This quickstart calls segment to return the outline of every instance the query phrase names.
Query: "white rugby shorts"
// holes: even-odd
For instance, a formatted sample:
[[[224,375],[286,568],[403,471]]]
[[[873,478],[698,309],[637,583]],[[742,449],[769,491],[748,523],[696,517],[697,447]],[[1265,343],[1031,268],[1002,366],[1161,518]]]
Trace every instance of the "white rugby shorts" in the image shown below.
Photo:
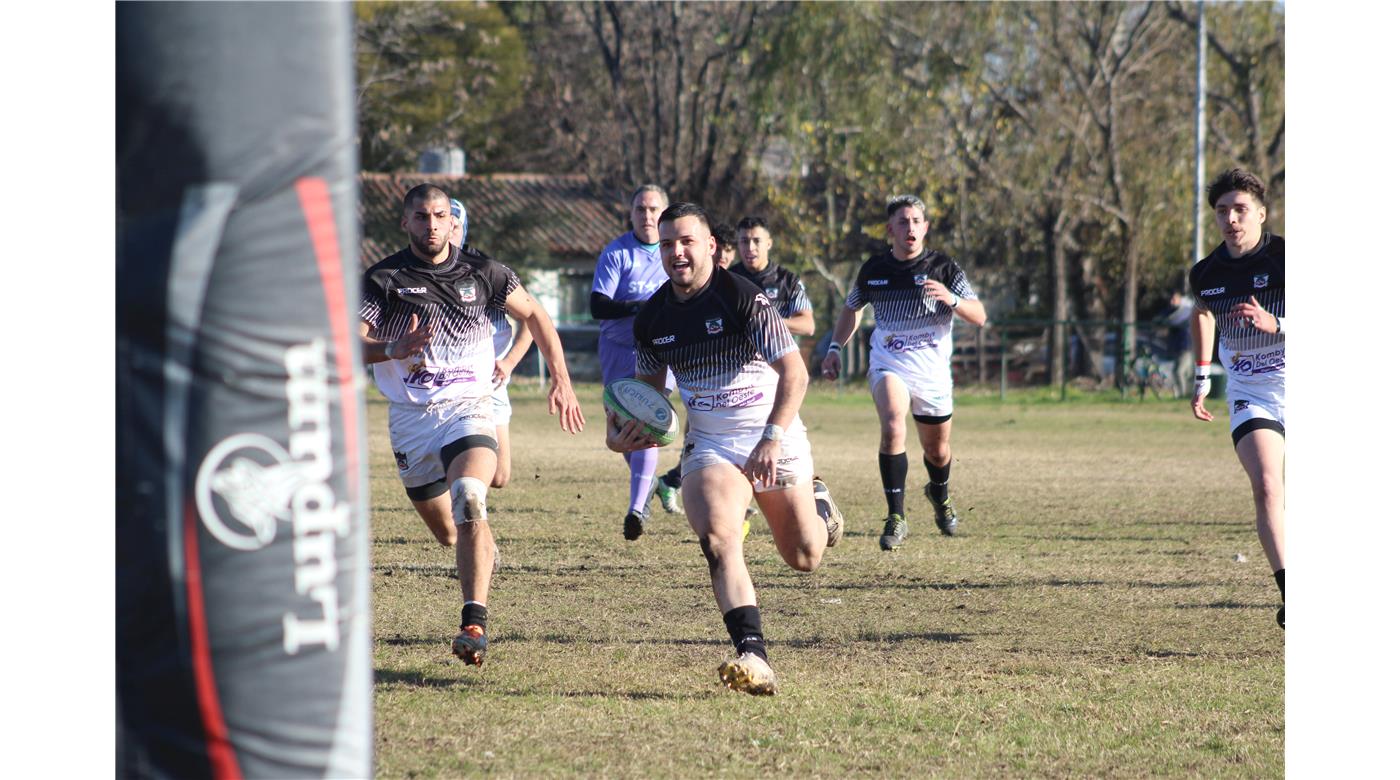
[[[508,426],[512,416],[512,407],[508,393],[509,377],[507,380],[493,390],[491,397],[492,401],[492,415],[497,427]]]
[[[910,399],[910,409],[913,415],[939,417],[947,416],[953,414],[953,402],[951,373],[946,370],[932,376],[912,374],[898,370],[890,365],[872,362],[868,375],[868,384],[873,396],[878,385],[888,377],[895,377],[903,383]]]
[[[1254,420],[1271,421],[1283,428],[1285,403],[1283,383],[1263,385],[1255,384],[1229,383],[1226,394],[1230,417],[1230,428],[1232,432],[1241,426]]]
[[[692,430],[687,432],[681,458],[681,472],[682,480],[688,474],[703,468],[719,464],[730,464],[742,470],[761,438],[764,425],[741,427],[723,434],[708,433]],[[755,493],[786,489],[812,480],[814,469],[810,446],[805,428],[797,417],[782,437],[776,483],[766,487],[754,485]]]
[[[496,424],[491,411],[491,395],[450,400],[428,406],[391,403],[389,409],[389,424],[391,444],[401,480],[406,488],[420,487],[445,478],[440,452],[444,446],[467,436],[480,435],[489,436],[494,442]]]

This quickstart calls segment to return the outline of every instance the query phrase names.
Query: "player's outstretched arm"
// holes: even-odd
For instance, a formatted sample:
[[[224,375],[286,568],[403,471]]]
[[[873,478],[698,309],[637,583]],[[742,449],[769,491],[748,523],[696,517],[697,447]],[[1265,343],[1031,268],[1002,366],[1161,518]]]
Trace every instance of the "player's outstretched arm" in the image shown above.
[[[821,367],[823,377],[827,379],[835,379],[839,373],[840,357],[840,351],[847,343],[855,332],[858,320],[858,312],[844,305],[833,328],[831,345]]]
[[[393,359],[400,359],[422,352],[427,345],[432,335],[431,326],[423,325],[420,329],[418,314],[412,314],[407,332],[397,340],[381,341],[370,338],[371,324],[363,320],[359,325],[365,363],[371,364]]]
[[[550,374],[550,388],[547,396],[548,410],[551,415],[558,413],[561,428],[574,435],[582,430],[585,422],[583,414],[572,387],[561,342],[552,321],[535,299],[521,286],[512,291],[506,298],[505,307],[508,314],[526,325],[539,348]]]
[[[1210,366],[1212,360],[1215,335],[1215,323],[1213,314],[1207,309],[1197,307],[1194,311],[1191,321],[1192,340],[1196,356],[1196,376],[1195,389],[1191,403],[1192,412],[1197,419],[1208,422],[1213,420],[1213,415],[1205,408],[1204,403],[1211,389]]]

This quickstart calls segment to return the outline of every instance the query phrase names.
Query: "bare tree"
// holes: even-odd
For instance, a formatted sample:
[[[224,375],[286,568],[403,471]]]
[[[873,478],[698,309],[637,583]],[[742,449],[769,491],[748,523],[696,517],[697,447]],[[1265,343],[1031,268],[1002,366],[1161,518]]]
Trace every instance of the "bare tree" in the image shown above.
[[[749,110],[749,90],[766,61],[765,47],[754,44],[789,8],[773,3],[632,3],[628,2],[550,3],[519,14],[519,22],[534,39],[550,44],[532,50],[547,85],[533,110],[549,120],[553,138],[603,192],[622,194],[644,181],[666,186],[674,198],[697,199],[718,210],[748,201],[748,162],[763,145],[760,117]]]

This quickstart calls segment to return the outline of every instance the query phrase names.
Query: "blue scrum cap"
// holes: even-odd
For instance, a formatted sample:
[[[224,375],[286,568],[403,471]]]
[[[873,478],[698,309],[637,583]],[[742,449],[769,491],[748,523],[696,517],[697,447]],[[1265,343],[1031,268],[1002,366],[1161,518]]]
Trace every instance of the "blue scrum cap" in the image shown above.
[[[460,220],[462,224],[462,236],[460,246],[465,246],[468,230],[469,223],[467,214],[464,203],[454,198],[450,200],[450,208],[452,216]]]

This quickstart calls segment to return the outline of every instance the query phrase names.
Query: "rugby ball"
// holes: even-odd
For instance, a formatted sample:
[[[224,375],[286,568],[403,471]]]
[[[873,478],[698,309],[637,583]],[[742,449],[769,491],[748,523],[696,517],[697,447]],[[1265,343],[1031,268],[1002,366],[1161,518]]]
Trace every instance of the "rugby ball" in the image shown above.
[[[643,381],[633,378],[623,378],[605,385],[603,396],[604,406],[624,420],[637,420],[644,426],[647,432],[659,445],[664,446],[674,441],[679,432],[679,419],[674,409],[665,396]]]

